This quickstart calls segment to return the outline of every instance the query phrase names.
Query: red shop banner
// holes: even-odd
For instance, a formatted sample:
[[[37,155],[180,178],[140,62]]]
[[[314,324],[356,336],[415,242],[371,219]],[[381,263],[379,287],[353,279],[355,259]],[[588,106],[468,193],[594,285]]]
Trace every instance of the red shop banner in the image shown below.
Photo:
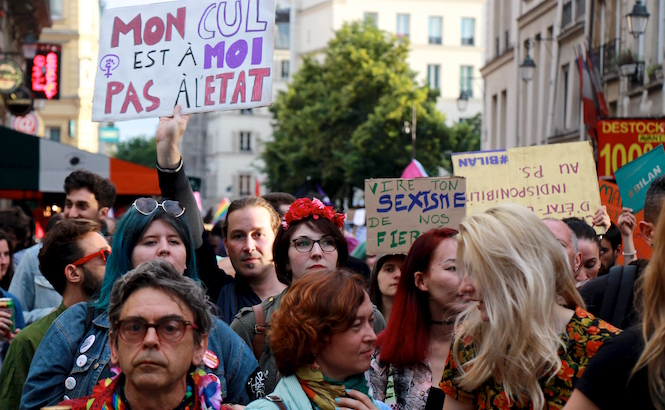
[[[616,170],[654,148],[655,146],[665,144],[665,119],[612,119],[599,121],[597,130],[598,138],[598,176],[613,176]]]
[[[35,99],[39,99],[56,100],[60,99],[61,46],[56,44],[47,44],[39,43],[37,47],[36,55],[27,61],[26,80],[28,87],[32,90]]]

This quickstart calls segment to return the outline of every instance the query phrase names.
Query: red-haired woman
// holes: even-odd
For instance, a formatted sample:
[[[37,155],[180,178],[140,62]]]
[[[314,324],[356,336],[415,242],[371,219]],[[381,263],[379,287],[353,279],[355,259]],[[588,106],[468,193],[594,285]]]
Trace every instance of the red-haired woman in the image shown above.
[[[343,226],[344,214],[336,213],[331,206],[326,206],[317,199],[300,198],[291,205],[278,232],[273,245],[273,256],[277,275],[284,283],[295,283],[310,274],[345,266],[348,256],[347,243],[341,230]],[[259,398],[275,389],[279,376],[273,353],[268,343],[255,344],[255,339],[259,341],[262,334],[253,308],[245,308],[240,311],[231,325],[232,329],[250,346],[254,348],[262,374],[253,379],[252,386]],[[272,315],[280,306],[284,293],[265,300],[260,304],[265,323],[270,324]],[[385,328],[385,322],[380,312],[375,309],[374,318],[374,328],[377,333]]]
[[[337,408],[364,410],[374,410],[379,403],[375,403],[369,395],[369,387],[364,372],[368,369],[376,336],[373,329],[374,312],[362,278],[345,269],[336,269],[302,277],[289,288],[283,296],[280,309],[273,313],[268,334],[278,369],[283,377],[269,398],[256,401],[247,406],[247,410],[258,409],[277,409],[276,401],[281,401],[289,409],[310,409],[331,410]]]
[[[424,409],[428,400],[438,402],[441,409],[443,393],[435,388],[431,388],[433,379],[435,387],[441,379],[453,332],[456,315],[468,306],[468,298],[459,292],[460,279],[456,271],[457,231],[446,228],[432,229],[419,237],[413,244],[406,258],[395,297],[392,312],[385,331],[380,334],[370,368],[370,376],[374,398],[385,402],[395,409]]]

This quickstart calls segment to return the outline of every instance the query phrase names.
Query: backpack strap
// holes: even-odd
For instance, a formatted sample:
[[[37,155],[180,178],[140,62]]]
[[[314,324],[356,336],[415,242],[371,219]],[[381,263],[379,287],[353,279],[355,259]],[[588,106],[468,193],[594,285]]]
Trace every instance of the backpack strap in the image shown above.
[[[609,321],[613,319],[620,286],[624,266],[614,266],[609,271],[606,285],[604,290],[599,317],[604,320]],[[609,322],[615,325],[619,325],[617,323]]]
[[[266,396],[266,399],[274,404],[281,410],[288,410],[282,399],[278,396],[272,395],[268,395],[270,396]]]
[[[623,324],[630,309],[631,302],[633,295],[634,282],[636,277],[637,267],[633,265],[629,265],[624,267],[618,292],[614,312],[611,323],[619,327],[624,327]]]
[[[265,318],[262,306],[261,304],[257,304],[252,306],[255,318],[255,322],[253,344],[253,350],[255,357],[258,361],[262,353],[264,344],[265,344],[266,332]]]

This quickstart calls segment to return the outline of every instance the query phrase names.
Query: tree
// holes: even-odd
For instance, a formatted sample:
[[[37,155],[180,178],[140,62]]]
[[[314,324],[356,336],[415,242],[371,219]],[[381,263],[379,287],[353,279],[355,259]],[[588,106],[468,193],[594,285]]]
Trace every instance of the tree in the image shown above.
[[[451,137],[451,143],[452,147],[451,151],[446,151],[445,160],[445,167],[450,171],[452,171],[450,160],[450,154],[453,152],[459,152],[480,151],[480,144],[482,121],[482,114],[478,113],[473,117],[467,119],[467,120],[458,122],[450,129]]]
[[[265,166],[263,170],[269,177],[267,184],[271,190],[293,192],[307,180],[318,181],[332,199],[351,198],[353,187],[364,188],[364,179],[378,177],[398,177],[411,160],[411,136],[401,131],[405,121],[411,121],[412,107],[415,103],[417,114],[417,132],[416,157],[428,170],[434,170],[443,165],[443,150],[450,147],[450,137],[442,114],[435,109],[436,94],[425,87],[419,87],[414,80],[415,76],[406,63],[409,42],[380,30],[372,23],[350,23],[343,26],[329,43],[322,60],[315,56],[305,57],[288,90],[279,94],[271,110],[275,119],[273,141],[267,144],[262,156]]]
[[[127,141],[121,142],[117,145],[117,152],[113,155],[116,158],[128,161],[137,164],[153,168],[156,168],[156,160],[157,156],[156,147],[156,141],[154,137],[150,138],[146,138],[145,136],[138,136]]]

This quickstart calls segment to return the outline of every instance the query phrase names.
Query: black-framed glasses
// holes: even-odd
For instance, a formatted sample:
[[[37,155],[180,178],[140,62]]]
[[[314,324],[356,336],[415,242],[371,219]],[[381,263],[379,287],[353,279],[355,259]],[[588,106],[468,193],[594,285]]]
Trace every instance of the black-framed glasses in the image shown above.
[[[122,320],[116,322],[116,328],[121,339],[128,343],[137,343],[143,340],[149,328],[154,328],[160,340],[167,343],[176,343],[182,340],[188,325],[195,329],[199,329],[194,323],[182,319],[172,318],[166,318],[158,321],[157,323],[151,324],[142,319],[136,318],[132,319]]]
[[[185,211],[185,207],[181,206],[178,201],[170,200],[165,200],[160,203],[156,199],[145,197],[136,199],[133,203],[132,206],[136,208],[138,212],[144,215],[149,215],[151,214],[160,207],[167,213],[171,214],[177,218],[183,215]]]
[[[329,236],[324,236],[318,240],[314,240],[308,237],[300,237],[293,240],[291,242],[294,246],[296,250],[301,253],[306,253],[311,251],[315,243],[318,243],[320,247],[323,252],[334,252],[337,248],[337,241],[335,237]]]
[[[107,260],[111,253],[111,251],[107,249],[102,249],[100,250],[95,252],[91,254],[85,256],[73,262],[72,264],[76,266],[80,266],[84,264],[97,257],[101,257],[106,265]]]

